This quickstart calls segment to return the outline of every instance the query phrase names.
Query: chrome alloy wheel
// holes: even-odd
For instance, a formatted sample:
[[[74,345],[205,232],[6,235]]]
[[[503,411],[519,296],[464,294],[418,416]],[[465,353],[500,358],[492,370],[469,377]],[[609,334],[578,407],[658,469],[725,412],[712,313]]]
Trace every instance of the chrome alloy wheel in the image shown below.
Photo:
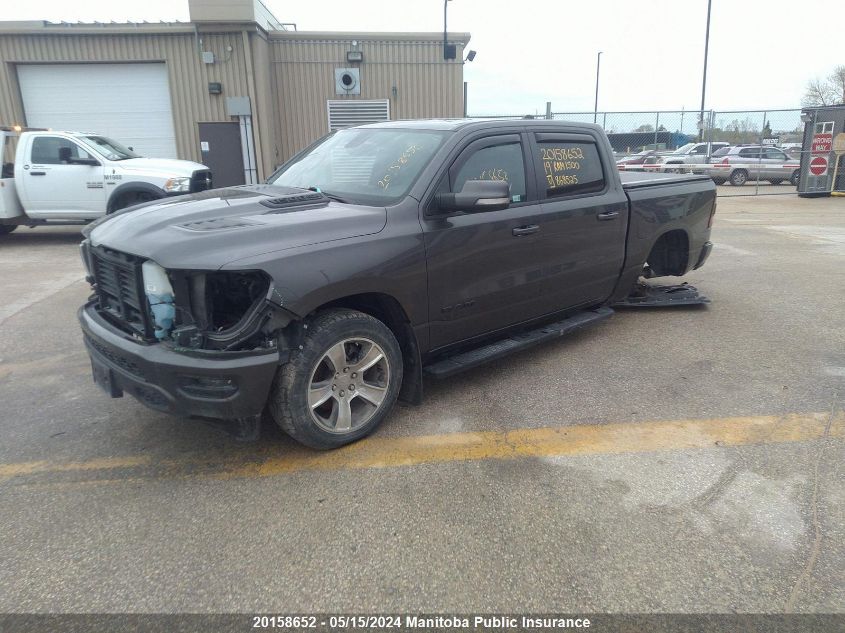
[[[337,343],[328,349],[310,373],[308,401],[312,417],[318,426],[331,433],[344,434],[354,430],[367,423],[379,409],[387,394],[390,378],[390,370],[385,351],[372,340],[365,338],[350,338]]]

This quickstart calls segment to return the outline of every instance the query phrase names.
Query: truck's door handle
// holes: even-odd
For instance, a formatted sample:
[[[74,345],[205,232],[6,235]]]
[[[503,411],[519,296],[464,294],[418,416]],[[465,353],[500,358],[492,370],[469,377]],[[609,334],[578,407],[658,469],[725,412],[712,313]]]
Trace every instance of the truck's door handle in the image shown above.
[[[514,228],[511,233],[515,236],[523,236],[536,233],[541,229],[538,225],[529,225],[521,227]]]
[[[619,211],[608,211],[610,212],[605,212],[597,214],[597,220],[601,221],[605,221],[614,219],[619,216]]]
[[[46,175],[46,172],[42,171],[31,171],[29,172],[31,176],[42,176]]]

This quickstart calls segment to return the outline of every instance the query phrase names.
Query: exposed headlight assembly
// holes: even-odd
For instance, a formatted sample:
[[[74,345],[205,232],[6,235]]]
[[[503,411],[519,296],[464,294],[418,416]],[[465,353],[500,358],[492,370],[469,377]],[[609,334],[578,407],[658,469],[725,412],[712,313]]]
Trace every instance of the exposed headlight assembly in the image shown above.
[[[164,185],[164,190],[169,193],[188,193],[190,190],[190,184],[191,180],[190,177],[175,177],[167,180]]]
[[[174,292],[166,271],[155,262],[148,260],[142,264],[142,269],[144,289],[154,320],[156,338],[160,340],[168,336],[174,324],[175,315]]]

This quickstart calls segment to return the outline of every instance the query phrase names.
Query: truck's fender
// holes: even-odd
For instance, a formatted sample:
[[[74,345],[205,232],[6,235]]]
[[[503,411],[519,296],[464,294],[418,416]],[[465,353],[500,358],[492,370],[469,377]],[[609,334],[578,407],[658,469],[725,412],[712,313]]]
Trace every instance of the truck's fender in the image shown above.
[[[167,193],[161,188],[149,183],[141,181],[128,182],[123,183],[111,191],[107,205],[107,214],[111,214],[118,209],[117,205],[124,195],[132,193],[146,194],[150,200],[156,200],[166,197]],[[140,200],[139,202],[148,201],[146,200]]]

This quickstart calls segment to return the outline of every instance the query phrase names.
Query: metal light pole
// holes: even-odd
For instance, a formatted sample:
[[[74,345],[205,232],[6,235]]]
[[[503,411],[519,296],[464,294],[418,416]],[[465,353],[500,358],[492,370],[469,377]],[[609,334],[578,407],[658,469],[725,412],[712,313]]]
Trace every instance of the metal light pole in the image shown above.
[[[600,59],[603,51],[599,51],[597,55],[596,76],[595,100],[594,107],[594,123],[598,122],[597,121],[597,112],[598,100],[599,86],[600,64]]]
[[[701,102],[699,122],[699,142],[703,141],[704,125],[704,117],[705,99],[708,57],[711,9],[712,0],[708,0],[706,30],[705,42],[704,61]]]
[[[448,59],[447,56],[447,9],[449,0],[444,0],[444,24],[443,47],[443,56],[444,60]]]

